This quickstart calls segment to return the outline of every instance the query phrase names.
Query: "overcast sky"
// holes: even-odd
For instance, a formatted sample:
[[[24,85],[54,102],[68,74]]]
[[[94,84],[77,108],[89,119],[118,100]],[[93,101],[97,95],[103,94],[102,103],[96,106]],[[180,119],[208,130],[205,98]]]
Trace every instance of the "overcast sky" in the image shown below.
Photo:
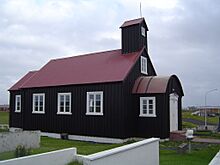
[[[38,70],[51,59],[76,55],[86,53],[120,48],[121,36],[119,26],[126,20],[132,19],[140,17],[139,6],[140,1],[134,0],[114,0],[108,1],[96,0],[0,0],[0,104],[7,104],[9,99],[7,90],[26,73],[31,70]],[[183,101],[183,106],[196,105],[204,105],[205,93],[210,90],[217,88],[219,90],[208,94],[207,99],[207,105],[220,106],[220,0],[142,0],[142,15],[145,19],[149,28],[148,37],[149,53],[158,75],[167,75],[176,74],[181,80],[184,90],[185,95]]]

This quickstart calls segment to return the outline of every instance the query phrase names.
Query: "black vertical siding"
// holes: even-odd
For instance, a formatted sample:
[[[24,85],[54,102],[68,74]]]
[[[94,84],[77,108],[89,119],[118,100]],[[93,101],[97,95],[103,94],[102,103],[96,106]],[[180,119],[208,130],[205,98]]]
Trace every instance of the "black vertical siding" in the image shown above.
[[[26,100],[25,105],[26,112],[24,118],[24,129],[29,130],[34,130],[38,129],[42,131],[49,132],[67,133],[72,134],[78,135],[99,136],[121,138],[125,137],[124,132],[124,123],[125,119],[123,107],[124,99],[123,101],[122,83],[108,83],[106,84],[80,85],[69,86],[63,87],[41,88],[37,89],[25,89],[24,92]],[[103,108],[104,116],[98,116],[86,115],[86,93],[90,91],[103,91]],[[72,96],[72,104],[71,108],[72,112],[72,115],[57,115],[57,94],[61,92],[71,92]],[[45,93],[45,114],[32,114],[32,97],[33,93]]]
[[[141,49],[145,46],[147,51],[147,28],[145,24],[144,25],[144,21],[143,23],[130,26],[124,27],[122,29],[122,38],[121,42],[122,48],[122,53],[124,54],[126,53],[135,52]],[[142,26],[146,29],[145,34],[145,38],[141,33],[141,26]]]
[[[24,112],[23,113],[24,109],[23,104],[24,100],[22,98],[21,101],[21,112],[15,112],[15,96],[17,95],[21,95],[21,92],[19,91],[10,91],[10,107],[9,122],[9,126],[12,127],[22,128],[23,124],[23,118],[22,116]]]
[[[139,59],[133,67],[123,83],[124,103],[123,102],[126,120],[125,121],[125,129],[124,127],[126,137],[134,137],[138,136],[138,132],[139,126],[138,127],[139,117],[139,100],[136,99],[136,95],[135,97],[132,93],[132,89],[136,79],[139,77],[145,75],[141,73],[141,66],[140,57]],[[145,53],[145,50],[141,56],[147,57],[148,75],[146,76],[155,76],[156,74],[152,64],[146,51]],[[138,114],[137,112],[138,110]]]

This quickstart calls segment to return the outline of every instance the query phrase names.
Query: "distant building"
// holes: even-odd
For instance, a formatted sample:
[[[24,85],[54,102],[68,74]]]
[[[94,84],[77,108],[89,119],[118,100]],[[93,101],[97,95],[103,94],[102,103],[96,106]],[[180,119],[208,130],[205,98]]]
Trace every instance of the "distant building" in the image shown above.
[[[199,106],[201,107],[197,107],[197,111],[199,116],[205,116],[205,110],[207,114],[209,116],[216,116],[220,114],[220,106]]]
[[[0,111],[9,111],[9,105],[0,105]]]

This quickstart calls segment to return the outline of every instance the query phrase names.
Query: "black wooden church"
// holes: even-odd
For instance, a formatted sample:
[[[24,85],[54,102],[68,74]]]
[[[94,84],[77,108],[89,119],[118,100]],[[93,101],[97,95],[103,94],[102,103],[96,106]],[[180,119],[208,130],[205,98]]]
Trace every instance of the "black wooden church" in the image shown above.
[[[153,137],[168,138],[171,131],[181,130],[181,100],[183,95],[183,90],[180,82],[177,76],[173,75],[169,76],[158,76],[154,68],[148,53],[147,38],[148,28],[144,18],[137,19],[124,22],[121,27],[122,37],[121,42],[122,48],[117,50],[106,51],[59,59],[51,60],[39,70],[30,72],[23,77],[13,86],[9,89],[10,93],[10,127],[22,128],[25,130],[41,130],[42,132],[59,133],[66,133],[72,135],[118,138],[124,139],[131,137]]]

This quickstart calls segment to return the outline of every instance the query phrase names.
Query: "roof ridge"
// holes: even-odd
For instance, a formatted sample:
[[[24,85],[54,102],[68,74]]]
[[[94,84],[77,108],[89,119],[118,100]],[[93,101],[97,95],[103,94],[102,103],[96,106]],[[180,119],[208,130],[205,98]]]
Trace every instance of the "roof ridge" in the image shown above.
[[[76,58],[88,56],[96,54],[99,54],[109,52],[118,51],[122,49],[112,49],[114,50],[109,50],[105,51],[95,52],[83,54],[79,54],[74,56],[59,58],[50,60],[50,61],[65,60],[72,58]]]

